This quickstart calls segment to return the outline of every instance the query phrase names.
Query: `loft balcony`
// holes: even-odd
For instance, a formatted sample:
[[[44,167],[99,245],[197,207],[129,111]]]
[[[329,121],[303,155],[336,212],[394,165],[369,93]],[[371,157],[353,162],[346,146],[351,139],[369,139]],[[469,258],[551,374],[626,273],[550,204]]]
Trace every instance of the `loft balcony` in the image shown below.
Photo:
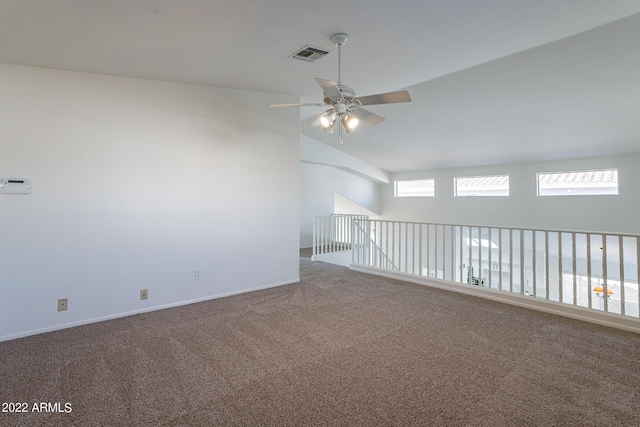
[[[346,265],[355,270],[473,295],[623,329],[640,332],[639,288],[638,281],[640,266],[640,235],[581,231],[530,229],[503,227],[373,220],[360,216],[339,215],[316,219],[314,227],[314,259]]]

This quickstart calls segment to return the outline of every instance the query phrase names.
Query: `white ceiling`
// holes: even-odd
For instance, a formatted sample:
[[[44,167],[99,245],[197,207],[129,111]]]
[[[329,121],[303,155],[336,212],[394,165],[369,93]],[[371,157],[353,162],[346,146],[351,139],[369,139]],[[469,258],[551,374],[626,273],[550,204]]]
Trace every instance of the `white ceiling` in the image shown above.
[[[413,99],[411,103],[367,107],[388,119],[376,127],[363,124],[339,146],[337,136],[304,126],[308,118],[321,113],[322,107],[302,108],[302,133],[388,171],[400,171],[619,154],[640,152],[640,0],[399,0],[324,1],[295,0],[0,0],[0,62],[297,95],[304,102],[321,102],[321,92],[313,77],[337,80],[338,54],[328,37],[342,31],[351,36],[342,54],[342,82],[356,89],[359,96],[407,88]],[[328,49],[333,52],[313,64],[288,58],[292,53],[308,44]]]

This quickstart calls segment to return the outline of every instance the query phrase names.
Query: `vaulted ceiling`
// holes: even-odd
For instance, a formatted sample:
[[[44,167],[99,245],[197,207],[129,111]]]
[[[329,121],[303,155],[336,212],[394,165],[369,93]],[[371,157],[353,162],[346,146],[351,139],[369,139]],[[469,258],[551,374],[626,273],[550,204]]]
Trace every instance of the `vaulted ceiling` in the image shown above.
[[[305,124],[324,110],[320,107],[301,108],[301,133],[388,171],[399,171],[623,154],[640,152],[640,2],[636,0],[437,0],[412,1],[364,0],[359,1],[261,0],[0,0],[0,62],[50,68],[208,85],[294,95],[304,102],[320,102],[323,96],[313,77],[338,80],[338,54],[329,36],[342,31],[350,35],[342,53],[342,82],[354,88],[359,95],[407,89],[413,98],[411,103],[367,107],[387,119],[376,127],[364,124],[338,144],[337,137]],[[289,58],[294,52],[307,45],[323,48],[332,52],[313,63]]]

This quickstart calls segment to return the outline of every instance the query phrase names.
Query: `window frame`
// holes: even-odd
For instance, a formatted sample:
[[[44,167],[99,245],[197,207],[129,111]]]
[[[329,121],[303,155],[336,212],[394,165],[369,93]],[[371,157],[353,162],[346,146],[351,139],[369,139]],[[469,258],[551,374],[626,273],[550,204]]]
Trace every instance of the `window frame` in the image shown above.
[[[394,180],[394,198],[418,198],[435,197],[435,178],[419,178],[417,179],[402,179]],[[432,188],[432,191],[427,194],[407,194],[401,195],[398,186],[399,183],[409,183],[411,182],[431,182],[432,185],[426,187],[427,189]],[[417,190],[416,193],[420,193]]]
[[[618,168],[602,168],[598,169],[587,169],[551,172],[540,172],[536,173],[536,197],[580,196],[602,196],[619,195],[619,179]],[[588,183],[585,181],[580,181],[583,185],[572,185],[568,182],[564,187],[556,186],[554,192],[554,187],[548,185],[545,189],[541,184],[541,178],[566,174],[595,173],[601,173],[613,172],[615,179],[611,181],[604,180]],[[597,189],[601,189],[614,188],[613,186],[605,186],[606,182],[615,182],[615,190],[613,191],[597,191]],[[588,190],[596,190],[591,192]]]
[[[462,198],[469,197],[510,197],[510,178],[509,174],[493,174],[491,175],[460,176],[454,178],[454,192],[453,190],[454,197],[458,197]],[[484,190],[480,189],[478,193],[460,194],[459,187],[459,180],[484,179],[497,178],[501,178],[506,177],[506,193],[502,194],[486,194],[492,190]],[[495,191],[500,191],[497,185]],[[485,194],[482,193],[485,191]]]

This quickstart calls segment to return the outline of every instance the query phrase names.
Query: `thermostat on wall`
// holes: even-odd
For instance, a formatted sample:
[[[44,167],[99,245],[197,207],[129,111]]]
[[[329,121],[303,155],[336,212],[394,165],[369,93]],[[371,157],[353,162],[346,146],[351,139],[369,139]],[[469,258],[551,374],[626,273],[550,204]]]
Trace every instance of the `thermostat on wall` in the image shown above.
[[[31,179],[13,178],[0,178],[0,194],[31,194],[33,186]]]

